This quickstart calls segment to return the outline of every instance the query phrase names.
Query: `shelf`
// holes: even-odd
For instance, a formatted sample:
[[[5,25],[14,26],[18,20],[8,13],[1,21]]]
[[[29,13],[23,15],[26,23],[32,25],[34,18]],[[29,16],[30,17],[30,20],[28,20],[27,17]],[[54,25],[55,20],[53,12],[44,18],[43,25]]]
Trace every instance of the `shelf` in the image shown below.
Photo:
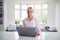
[[[0,0],[0,25],[4,24],[3,23],[3,7],[2,9],[3,5],[3,1],[2,3],[3,0]]]
[[[2,9],[2,6],[0,6],[0,9]]]

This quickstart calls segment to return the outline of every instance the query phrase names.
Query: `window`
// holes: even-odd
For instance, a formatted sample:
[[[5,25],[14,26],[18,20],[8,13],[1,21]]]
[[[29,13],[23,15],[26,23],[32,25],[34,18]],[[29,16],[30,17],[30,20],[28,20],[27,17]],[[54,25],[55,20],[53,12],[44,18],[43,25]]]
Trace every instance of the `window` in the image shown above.
[[[39,4],[34,5],[35,7],[34,11],[36,12],[34,14],[35,16],[40,22],[41,24],[41,5]]]
[[[22,10],[21,13],[21,20],[25,19],[27,16],[27,11],[26,10]]]
[[[20,5],[19,4],[15,4],[15,24],[19,23],[20,13]]]
[[[41,11],[39,10],[35,10],[34,16],[37,18],[38,18],[39,21],[41,21]],[[37,15],[38,15],[38,16],[37,17]]]
[[[43,4],[42,7],[42,12],[41,10],[42,14],[42,23],[48,24],[47,23],[47,18],[48,20],[47,16],[48,18],[48,4]]]
[[[35,14],[34,14],[36,18],[40,21],[40,24],[47,24],[47,20],[48,8],[48,4],[43,4],[41,5],[35,5]]]
[[[47,19],[48,15],[47,17],[48,11],[48,4],[22,4],[20,5],[16,4],[15,7],[15,18],[16,20],[20,20],[20,24],[22,24],[24,19],[27,17],[27,9],[28,7],[32,7],[34,10],[34,15],[40,22],[40,24],[47,24]]]
[[[37,9],[41,10],[41,5],[36,4],[35,7],[35,9]]]
[[[42,9],[47,9],[48,8],[48,4],[42,4]]]
[[[27,9],[27,5],[23,5],[21,6],[23,10],[24,8],[26,10]]]

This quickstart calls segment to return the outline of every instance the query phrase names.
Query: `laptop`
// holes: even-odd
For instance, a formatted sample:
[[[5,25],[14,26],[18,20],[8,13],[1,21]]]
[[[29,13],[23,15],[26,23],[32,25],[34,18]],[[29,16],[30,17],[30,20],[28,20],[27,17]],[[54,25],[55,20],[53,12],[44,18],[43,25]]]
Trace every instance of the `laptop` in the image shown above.
[[[34,37],[36,36],[35,31],[36,28],[30,27],[16,27],[16,28],[18,32],[19,36],[23,36]]]

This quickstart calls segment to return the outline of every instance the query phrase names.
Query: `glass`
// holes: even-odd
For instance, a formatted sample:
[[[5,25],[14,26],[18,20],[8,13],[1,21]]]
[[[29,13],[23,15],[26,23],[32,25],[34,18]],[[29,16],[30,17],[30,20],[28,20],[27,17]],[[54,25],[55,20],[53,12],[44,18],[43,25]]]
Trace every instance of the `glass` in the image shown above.
[[[43,16],[47,16],[48,12],[47,8],[46,10],[42,10],[42,14]]]
[[[15,10],[15,19],[19,19],[20,15],[18,14],[20,13],[19,10]]]
[[[40,9],[41,11],[41,5],[35,5],[35,9]]]
[[[15,4],[15,9],[20,9],[20,5],[19,4]]]
[[[22,5],[22,9],[27,9],[27,5]]]
[[[37,20],[41,20],[41,11],[39,10],[35,10],[34,16],[37,18],[39,19]]]
[[[42,10],[42,22],[46,24],[47,24],[47,20],[48,14],[47,16],[48,12],[47,10]]]
[[[26,10],[22,10],[21,13],[21,20],[25,19],[27,16],[27,11]]]
[[[48,4],[43,4],[42,7],[42,9],[47,9],[48,8]]]

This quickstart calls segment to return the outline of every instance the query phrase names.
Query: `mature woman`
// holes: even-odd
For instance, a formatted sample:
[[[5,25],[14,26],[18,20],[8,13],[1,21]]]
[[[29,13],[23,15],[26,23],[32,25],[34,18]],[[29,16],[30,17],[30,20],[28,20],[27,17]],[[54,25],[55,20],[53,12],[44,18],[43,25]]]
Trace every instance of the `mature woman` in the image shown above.
[[[32,7],[28,7],[27,11],[28,17],[27,18],[23,20],[23,23],[24,27],[36,27],[36,36],[40,35],[40,30],[39,29],[40,25],[38,20],[37,19],[33,17],[33,12],[34,12]]]

